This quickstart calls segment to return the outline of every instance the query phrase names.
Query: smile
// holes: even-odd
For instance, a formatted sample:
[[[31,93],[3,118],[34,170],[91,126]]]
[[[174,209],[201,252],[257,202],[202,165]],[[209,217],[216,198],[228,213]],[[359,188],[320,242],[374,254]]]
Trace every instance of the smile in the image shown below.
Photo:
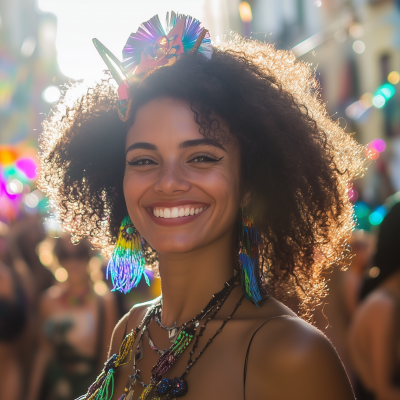
[[[190,204],[191,205],[184,205],[171,208],[161,207],[154,207],[152,211],[154,216],[158,218],[170,219],[190,216],[197,215],[204,211],[207,207]]]

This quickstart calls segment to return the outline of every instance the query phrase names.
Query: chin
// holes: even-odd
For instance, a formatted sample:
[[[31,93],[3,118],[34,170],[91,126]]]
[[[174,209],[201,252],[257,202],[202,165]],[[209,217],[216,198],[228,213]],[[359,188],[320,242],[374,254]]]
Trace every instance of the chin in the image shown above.
[[[169,235],[165,237],[161,237],[154,240],[149,241],[150,246],[154,249],[161,254],[174,254],[187,253],[195,250],[200,247],[202,247],[198,237],[191,237],[185,234],[180,235]]]

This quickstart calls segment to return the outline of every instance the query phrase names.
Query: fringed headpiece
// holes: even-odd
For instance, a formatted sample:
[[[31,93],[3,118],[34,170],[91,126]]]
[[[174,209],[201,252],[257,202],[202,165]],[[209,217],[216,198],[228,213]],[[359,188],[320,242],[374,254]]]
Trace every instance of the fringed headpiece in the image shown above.
[[[129,119],[131,100],[129,96],[129,87],[133,82],[142,80],[159,67],[173,65],[182,53],[198,51],[210,59],[213,52],[209,32],[201,26],[201,22],[190,16],[171,12],[171,14],[167,13],[165,29],[161,24],[158,15],[141,24],[137,32],[131,34],[123,50],[123,59],[121,63],[98,39],[93,39],[94,44],[108,67],[113,77],[119,86],[118,90],[119,100],[119,118],[124,122]]]

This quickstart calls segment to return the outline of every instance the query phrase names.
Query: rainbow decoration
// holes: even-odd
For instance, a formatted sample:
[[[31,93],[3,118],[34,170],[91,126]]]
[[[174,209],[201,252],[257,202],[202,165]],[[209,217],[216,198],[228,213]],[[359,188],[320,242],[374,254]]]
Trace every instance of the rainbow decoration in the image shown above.
[[[18,145],[0,145],[0,219],[9,222],[17,218],[21,211],[23,210],[29,214],[35,213],[39,211],[44,211],[47,207],[47,200],[39,191],[35,190],[35,185],[37,174],[38,163],[36,150],[27,143],[22,143]]]
[[[137,286],[143,275],[147,285],[151,285],[149,279],[145,272],[145,261],[142,248],[142,240],[138,232],[133,225],[129,216],[125,216],[123,220],[119,231],[119,235],[111,257],[108,263],[106,275],[107,279],[110,274],[113,285],[113,291],[117,290],[126,294],[133,288]]]
[[[163,66],[172,65],[183,53],[198,51],[210,60],[213,50],[208,30],[202,27],[200,21],[190,16],[171,12],[171,14],[167,13],[165,30],[157,15],[140,25],[136,33],[131,34],[123,50],[123,61],[121,62],[97,39],[93,39],[93,43],[106,64],[118,85],[119,105],[119,115],[123,123],[129,119],[130,109],[129,86],[135,81],[142,80],[152,72]]]
[[[258,306],[258,304],[262,299],[260,291],[261,283],[259,267],[259,256],[258,252],[259,236],[258,232],[252,220],[244,216],[242,218],[242,240],[241,251],[239,255],[239,260],[241,267],[241,275],[242,273],[241,282],[243,291],[247,299],[248,299]]]

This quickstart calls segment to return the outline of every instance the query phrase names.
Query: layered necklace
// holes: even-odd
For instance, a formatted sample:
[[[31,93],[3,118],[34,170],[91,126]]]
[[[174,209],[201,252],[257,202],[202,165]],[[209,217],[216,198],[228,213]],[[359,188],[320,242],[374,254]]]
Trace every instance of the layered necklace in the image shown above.
[[[238,309],[244,297],[243,295],[232,312],[222,323],[220,327],[208,341],[195,358],[193,356],[198,347],[199,339],[203,334],[209,321],[214,319],[234,288],[238,283],[238,277],[234,277],[224,284],[224,288],[219,292],[213,295],[206,307],[196,316],[179,327],[175,323],[173,327],[167,327],[162,324],[160,317],[162,313],[162,301],[148,308],[145,315],[138,327],[125,336],[118,353],[110,357],[97,379],[90,387],[87,394],[77,400],[111,400],[114,393],[114,374],[116,369],[131,362],[133,354],[133,375],[129,376],[124,392],[117,400],[132,400],[135,389],[139,386],[144,389],[138,400],[171,400],[185,395],[189,389],[185,378],[191,369]],[[143,340],[146,335],[150,346],[159,356],[157,363],[152,367],[150,383],[146,384],[140,379],[140,372],[135,364],[143,357]],[[173,342],[169,349],[159,350],[151,338],[148,326],[153,319],[163,329],[168,331],[169,337]],[[193,346],[189,354],[186,368],[180,376],[170,379],[163,377],[193,341]],[[138,339],[134,356],[133,350],[136,339]],[[196,331],[203,319],[204,319],[197,335]]]

